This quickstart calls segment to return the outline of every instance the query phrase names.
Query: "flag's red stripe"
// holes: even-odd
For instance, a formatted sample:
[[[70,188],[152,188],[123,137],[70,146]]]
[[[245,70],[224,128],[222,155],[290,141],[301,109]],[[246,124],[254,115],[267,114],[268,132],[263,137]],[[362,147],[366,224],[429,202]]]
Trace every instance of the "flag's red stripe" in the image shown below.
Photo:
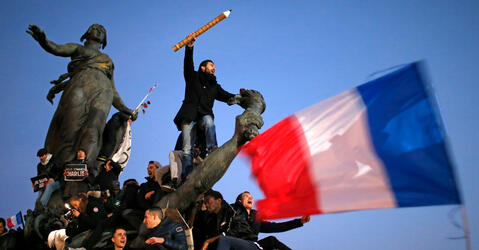
[[[7,224],[9,228],[13,228],[15,225],[13,223],[11,218],[7,218]]]
[[[316,190],[311,179],[309,170],[310,162],[310,153],[304,133],[300,124],[295,116],[291,116],[276,124],[266,131],[259,135],[244,147],[242,151],[251,156],[252,166],[252,171],[265,195],[265,199],[257,202],[257,206],[259,213],[261,219],[274,219],[321,213],[318,206]]]

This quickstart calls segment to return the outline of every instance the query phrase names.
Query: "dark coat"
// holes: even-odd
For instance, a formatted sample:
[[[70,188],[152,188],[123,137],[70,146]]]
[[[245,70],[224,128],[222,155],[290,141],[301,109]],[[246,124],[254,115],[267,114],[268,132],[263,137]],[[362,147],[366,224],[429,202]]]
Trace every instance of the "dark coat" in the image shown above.
[[[183,103],[174,120],[174,122],[179,130],[181,130],[181,124],[185,122],[189,122],[197,120],[200,116],[209,115],[214,116],[213,111],[213,105],[215,99],[226,103],[234,95],[224,90],[216,81],[214,75],[199,71],[194,71],[193,54],[193,47],[186,46],[185,49],[184,68],[185,88],[185,94]]]
[[[47,178],[52,178],[55,180],[60,180],[63,175],[63,169],[61,164],[57,162],[55,158],[53,156],[46,165],[44,165],[40,163],[37,164],[37,175],[45,175],[49,177]]]
[[[145,210],[146,210],[152,207],[156,201],[158,201],[164,194],[164,193],[161,189],[160,185],[153,179],[149,177],[144,178],[148,181],[140,185],[137,198],[137,202],[140,209]],[[145,195],[151,191],[155,191],[155,194],[150,197],[150,199],[145,199]]]
[[[229,204],[223,200],[222,202],[222,206],[218,214],[213,214],[206,211],[199,211],[196,215],[193,228],[193,235],[194,239],[195,249],[201,249],[203,245],[205,240],[227,232],[235,212],[233,208]],[[210,244],[208,249],[216,249],[216,244]]]
[[[264,221],[260,221],[256,220],[256,210],[252,209],[249,215],[244,207],[241,203],[237,202],[232,205],[235,210],[235,214],[233,218],[229,229],[227,233],[228,235],[246,240],[253,241],[258,241],[258,236],[259,232],[266,233],[282,232],[290,230],[299,227],[303,226],[300,219],[296,219],[284,222],[279,223]]]
[[[127,127],[127,123],[130,118],[130,115],[123,112],[116,112],[110,119],[105,126],[102,137],[102,146],[98,156],[107,158],[105,159],[110,159],[115,152],[117,151],[121,144]]]
[[[68,225],[66,229],[66,234],[71,237],[76,235],[86,230],[93,229],[106,218],[106,213],[104,208],[102,199],[92,197],[88,197],[88,203],[84,212],[81,212],[79,216],[73,219]]]
[[[95,180],[95,184],[99,185],[101,191],[107,190],[111,190],[110,191],[111,196],[113,193],[113,181],[118,181],[118,177],[122,169],[120,165],[112,161],[111,162],[112,169],[109,171],[105,171],[107,170],[103,167],[98,175]]]
[[[158,245],[160,245],[170,250],[184,250],[188,249],[185,232],[181,225],[179,223],[171,221],[169,218],[164,218],[159,225],[152,229],[147,235],[146,239],[153,237],[162,237],[166,241],[162,244],[150,245],[146,245],[146,249],[160,249]]]
[[[137,199],[138,195],[139,186],[137,185],[130,184],[125,187],[124,186],[124,191],[122,199],[120,204],[120,210],[129,209],[137,209],[138,207]]]

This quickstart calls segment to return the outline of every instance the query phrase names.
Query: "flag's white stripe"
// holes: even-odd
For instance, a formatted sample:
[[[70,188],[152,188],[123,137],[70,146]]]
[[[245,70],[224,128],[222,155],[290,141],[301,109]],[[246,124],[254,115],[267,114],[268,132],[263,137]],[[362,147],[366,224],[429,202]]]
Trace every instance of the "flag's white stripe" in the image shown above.
[[[361,209],[395,207],[396,204],[383,163],[377,156],[371,142],[368,125],[366,108],[361,97],[356,89],[342,93],[310,107],[295,114],[303,129],[311,154],[310,174],[317,192],[318,205],[324,213]]]
[[[18,225],[17,219],[16,216],[17,215],[10,217],[10,221],[11,223],[14,227]]]

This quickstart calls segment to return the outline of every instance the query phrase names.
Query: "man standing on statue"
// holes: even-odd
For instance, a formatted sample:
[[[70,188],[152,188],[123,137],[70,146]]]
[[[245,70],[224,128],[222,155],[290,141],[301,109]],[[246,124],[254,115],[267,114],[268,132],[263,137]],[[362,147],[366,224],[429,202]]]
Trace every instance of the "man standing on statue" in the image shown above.
[[[194,127],[197,123],[200,128],[204,130],[206,139],[206,145],[208,153],[217,148],[216,132],[214,122],[213,105],[215,99],[223,102],[227,102],[229,105],[233,105],[235,95],[226,91],[217,83],[215,74],[215,65],[212,60],[206,60],[202,61],[197,71],[194,70],[193,55],[193,45],[196,39],[192,33],[188,36],[194,38],[190,41],[185,48],[184,68],[185,88],[185,94],[183,103],[174,120],[178,130],[182,131],[183,149],[183,172],[185,177],[191,171],[192,163],[192,147],[194,143]]]

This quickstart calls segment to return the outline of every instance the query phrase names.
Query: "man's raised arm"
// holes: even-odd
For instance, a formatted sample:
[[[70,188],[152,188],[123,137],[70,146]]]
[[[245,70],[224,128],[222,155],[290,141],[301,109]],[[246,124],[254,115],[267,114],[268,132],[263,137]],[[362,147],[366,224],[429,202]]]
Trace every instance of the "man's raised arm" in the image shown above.
[[[193,75],[194,70],[193,53],[193,45],[196,40],[196,39],[192,33],[188,35],[188,37],[193,36],[193,39],[189,42],[185,48],[184,68],[184,77],[187,84],[191,79]]]

